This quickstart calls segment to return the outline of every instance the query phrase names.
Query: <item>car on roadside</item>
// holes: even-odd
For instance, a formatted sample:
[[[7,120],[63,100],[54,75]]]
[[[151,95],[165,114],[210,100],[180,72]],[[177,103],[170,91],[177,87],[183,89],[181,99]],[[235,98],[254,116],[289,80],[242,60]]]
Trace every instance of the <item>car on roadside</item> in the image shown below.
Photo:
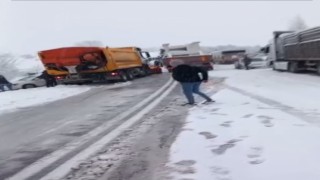
[[[42,87],[46,85],[46,81],[45,80],[40,78],[37,76],[27,76],[29,77],[25,77],[13,80],[11,83],[12,83],[12,88],[13,90],[24,89],[34,88],[38,87]]]
[[[259,54],[257,55],[249,58],[251,58],[251,63],[250,61],[249,68],[252,69],[261,68],[265,68],[269,67],[268,64],[269,62],[267,61],[267,57],[266,55]],[[235,69],[244,69],[245,67],[244,63],[242,58],[240,59],[234,63]]]

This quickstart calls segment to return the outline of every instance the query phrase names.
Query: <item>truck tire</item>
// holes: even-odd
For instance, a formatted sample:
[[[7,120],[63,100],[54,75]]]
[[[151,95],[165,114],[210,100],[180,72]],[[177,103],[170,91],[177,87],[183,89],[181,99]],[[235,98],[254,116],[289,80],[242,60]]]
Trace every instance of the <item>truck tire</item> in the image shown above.
[[[141,68],[140,71],[140,77],[144,77],[148,75],[148,73],[145,68]]]
[[[290,62],[289,64],[288,71],[292,73],[297,73],[298,71],[298,63],[296,62]]]
[[[121,70],[119,74],[120,78],[120,81],[123,82],[127,82],[128,81],[128,77],[126,73],[127,72],[122,71]]]
[[[320,62],[318,62],[317,65],[317,74],[320,75]]]
[[[135,77],[134,76],[132,72],[130,71],[128,71],[126,72],[127,78],[129,81],[134,80]]]

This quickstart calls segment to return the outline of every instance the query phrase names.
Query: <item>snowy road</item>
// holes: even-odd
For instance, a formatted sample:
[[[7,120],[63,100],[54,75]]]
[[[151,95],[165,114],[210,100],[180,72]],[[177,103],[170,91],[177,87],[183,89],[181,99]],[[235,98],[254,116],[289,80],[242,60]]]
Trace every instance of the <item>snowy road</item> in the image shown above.
[[[0,147],[0,180],[27,166],[25,170],[20,171],[12,180],[46,180],[50,179],[77,180],[81,179],[104,180],[177,180],[185,179],[196,180],[280,180],[284,179],[297,180],[318,180],[320,176],[320,157],[317,151],[320,145],[316,140],[320,135],[320,104],[317,98],[317,92],[320,87],[320,78],[311,74],[295,74],[275,72],[269,69],[251,70],[234,70],[229,66],[218,66],[215,71],[210,72],[211,78],[210,82],[203,85],[205,91],[209,92],[217,102],[209,105],[201,105],[191,108],[179,105],[185,101],[181,93],[180,87],[169,81],[168,74],[139,79],[123,87],[113,88],[101,86],[93,87],[89,91],[73,97],[40,106],[21,109],[17,112],[0,115],[0,126],[1,144],[8,144]],[[71,142],[84,143],[81,141],[89,141],[76,148],[67,146],[68,153],[56,160],[54,156],[29,166],[33,162],[50,153],[57,156],[63,150],[62,146]],[[56,162],[34,174],[29,173],[51,161]],[[92,148],[100,150],[90,155]],[[129,116],[123,119],[118,116]],[[94,129],[103,130],[97,133]]]
[[[39,159],[59,149],[64,145],[77,139],[95,128],[100,126],[110,120],[110,127],[123,121],[111,122],[114,117],[126,111],[151,95],[166,83],[169,79],[167,74],[162,74],[136,80],[126,86],[103,86],[105,85],[90,86],[91,90],[69,98],[42,105],[22,108],[14,112],[5,113],[0,115],[0,174],[0,179],[3,179],[15,173]],[[35,176],[42,177],[41,172]],[[31,179],[39,179],[36,177],[31,177]]]
[[[171,148],[170,158],[167,164],[167,179],[219,180],[281,180],[285,179],[296,180],[318,180],[320,176],[320,156],[318,152],[320,144],[317,140],[320,136],[320,105],[318,93],[320,86],[320,77],[309,74],[294,74],[277,72],[267,69],[244,71],[246,70],[234,70],[224,66],[211,73],[211,77],[225,77],[225,83],[217,85],[220,89],[213,97],[218,103],[205,106],[200,106],[190,109],[184,128]]]

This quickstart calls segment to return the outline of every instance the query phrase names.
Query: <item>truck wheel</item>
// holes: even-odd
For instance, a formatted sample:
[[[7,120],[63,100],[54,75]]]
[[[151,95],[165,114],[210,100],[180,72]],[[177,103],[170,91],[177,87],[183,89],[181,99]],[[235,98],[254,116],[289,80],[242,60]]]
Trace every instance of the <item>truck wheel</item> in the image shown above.
[[[320,61],[317,65],[317,74],[320,75]]]
[[[145,68],[141,68],[140,71],[140,77],[144,77],[147,76],[147,70],[146,72]]]
[[[128,81],[128,78],[126,73],[121,71],[119,77],[120,75],[120,80],[121,82],[125,82]]]
[[[127,79],[131,81],[132,80],[135,78],[132,72],[131,71],[127,71],[126,73],[127,77]]]
[[[298,63],[296,62],[292,62],[290,63],[289,64],[289,72],[296,73],[298,72]]]

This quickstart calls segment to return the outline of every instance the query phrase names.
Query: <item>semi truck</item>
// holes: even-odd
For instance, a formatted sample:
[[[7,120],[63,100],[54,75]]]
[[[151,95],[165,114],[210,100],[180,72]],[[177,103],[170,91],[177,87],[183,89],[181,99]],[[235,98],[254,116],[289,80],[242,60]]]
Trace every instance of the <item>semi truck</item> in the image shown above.
[[[116,80],[125,81],[132,80],[136,77],[150,75],[150,69],[147,63],[147,59],[143,56],[140,48],[132,47],[111,48],[107,47],[65,47],[61,48],[41,51],[38,54],[48,73],[56,78],[59,83],[67,84],[74,83],[87,83],[101,81]]]
[[[283,71],[288,71],[294,73],[301,71],[306,70],[316,71],[320,76],[320,27],[313,28],[297,32],[287,31],[277,31],[273,32],[273,38],[269,44],[262,49],[263,52],[267,53],[268,57],[267,58],[274,70]]]

